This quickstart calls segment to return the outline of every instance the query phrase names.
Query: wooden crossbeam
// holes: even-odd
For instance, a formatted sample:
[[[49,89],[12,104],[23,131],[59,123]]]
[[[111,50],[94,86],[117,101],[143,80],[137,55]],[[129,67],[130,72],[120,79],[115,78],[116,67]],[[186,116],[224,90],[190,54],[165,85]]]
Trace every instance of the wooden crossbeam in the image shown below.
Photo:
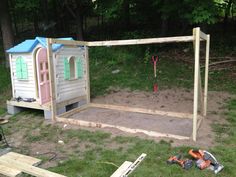
[[[56,116],[57,122],[58,122],[70,124],[74,124],[75,125],[87,127],[100,128],[115,128],[125,132],[134,134],[139,133],[143,133],[149,136],[156,137],[161,137],[172,138],[182,140],[189,140],[189,137],[178,135],[171,134],[165,133],[161,133],[154,131],[145,130],[141,129],[134,129],[121,126],[107,124],[95,122],[90,121],[86,121],[77,119],[73,119],[60,117]]]
[[[187,113],[182,113],[174,112],[162,111],[149,109],[141,108],[127,107],[129,106],[112,105],[104,104],[90,103],[89,107],[102,108],[115,110],[122,111],[133,112],[147,114],[159,115],[166,116],[174,117],[179,118],[185,118],[192,119],[192,116],[194,115]]]

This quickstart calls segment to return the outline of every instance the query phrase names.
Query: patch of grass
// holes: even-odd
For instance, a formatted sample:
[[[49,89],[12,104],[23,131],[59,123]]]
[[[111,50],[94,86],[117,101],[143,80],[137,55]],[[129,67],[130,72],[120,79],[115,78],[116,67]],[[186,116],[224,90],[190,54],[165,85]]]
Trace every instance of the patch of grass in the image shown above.
[[[194,70],[193,66],[188,65],[180,61],[176,61],[174,56],[165,55],[160,54],[158,63],[157,64],[157,79],[154,78],[153,67],[151,60],[151,56],[156,53],[155,49],[150,50],[146,47],[137,46],[135,47],[108,47],[90,48],[90,53],[91,96],[95,96],[105,94],[111,88],[129,88],[132,90],[137,90],[152,91],[154,83],[158,83],[159,89],[163,89],[177,87],[181,87],[189,89],[193,89],[193,84]],[[214,71],[209,73],[209,89],[219,91],[227,91],[231,93],[236,93],[236,79],[232,79],[231,73],[230,69],[225,71]],[[202,69],[202,82],[204,85],[204,72]],[[113,74],[112,72],[117,70],[120,72]]]
[[[106,133],[101,131],[97,131],[93,132],[86,130],[81,130],[78,132],[72,129],[68,130],[67,130],[64,132],[66,137],[67,137],[67,139],[77,138],[80,141],[89,141],[89,142],[97,144],[98,143],[100,144],[105,140],[109,138],[110,138],[111,134],[110,133]]]
[[[153,87],[153,83],[157,82],[161,90],[162,89],[172,87],[185,87],[187,88],[192,87],[192,82],[193,70],[185,64],[176,62],[170,58],[161,58],[157,65],[157,79],[154,78],[153,71],[153,66],[151,62],[151,53],[147,53],[144,49],[140,48],[136,49],[132,48],[113,47],[111,48],[91,48],[90,53],[91,88],[91,92],[93,96],[104,94],[110,87],[114,87],[129,88],[132,90],[142,90],[151,91]],[[121,72],[114,74],[111,73],[116,70],[118,70]]]

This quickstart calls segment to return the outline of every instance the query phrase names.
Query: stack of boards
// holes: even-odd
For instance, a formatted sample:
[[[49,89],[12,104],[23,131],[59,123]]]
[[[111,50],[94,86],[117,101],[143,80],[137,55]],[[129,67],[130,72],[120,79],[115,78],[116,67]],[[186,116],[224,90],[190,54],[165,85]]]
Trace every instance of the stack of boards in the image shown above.
[[[10,177],[14,177],[19,175],[23,172],[34,176],[41,177],[65,177],[65,176],[43,169],[36,167],[35,166],[40,164],[41,160],[36,158],[20,154],[12,152],[8,152],[8,153],[1,156],[0,159],[0,174]]]

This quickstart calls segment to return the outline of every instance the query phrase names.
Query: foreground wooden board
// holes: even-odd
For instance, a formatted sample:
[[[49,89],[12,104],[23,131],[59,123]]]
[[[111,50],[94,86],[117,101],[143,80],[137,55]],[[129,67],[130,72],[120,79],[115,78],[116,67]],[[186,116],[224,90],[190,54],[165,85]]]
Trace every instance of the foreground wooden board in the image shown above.
[[[10,177],[14,177],[18,175],[22,172],[24,172],[31,175],[39,177],[65,177],[65,176],[52,172],[33,166],[38,164],[42,161],[41,160],[36,158],[20,154],[12,152],[10,152],[6,154],[1,156],[0,159],[0,174],[2,174]]]
[[[111,176],[109,177],[120,177],[127,169],[127,168],[133,163],[129,161],[125,161]]]
[[[5,158],[10,159],[24,163],[28,164],[29,165],[38,165],[41,161],[41,160],[36,158],[20,154],[12,152],[8,152],[10,153],[5,154],[0,157],[0,159],[4,159]],[[0,174],[2,174],[6,176],[13,177],[14,177],[20,174],[23,171],[10,167],[12,166],[6,166],[2,164],[0,164]]]
[[[100,128],[115,128],[125,132],[134,134],[137,133],[143,133],[149,136],[156,137],[161,137],[172,138],[182,140],[189,140],[189,137],[178,135],[163,133],[141,129],[136,129],[120,126],[108,124],[96,122],[86,121],[78,119],[74,119],[68,118],[59,117],[57,116],[56,118],[57,122],[65,123],[69,124],[73,124],[75,125],[87,127]]]

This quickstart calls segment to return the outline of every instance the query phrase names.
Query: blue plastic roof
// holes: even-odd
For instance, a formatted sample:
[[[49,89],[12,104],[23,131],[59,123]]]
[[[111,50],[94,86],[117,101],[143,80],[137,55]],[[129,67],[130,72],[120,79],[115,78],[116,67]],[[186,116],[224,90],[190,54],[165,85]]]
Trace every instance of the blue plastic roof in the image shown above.
[[[40,43],[42,46],[47,47],[46,38],[42,37],[37,37],[35,39],[27,40],[26,40],[23,42],[7,50],[6,52],[11,53],[28,53],[33,51],[33,50],[36,46],[36,45]],[[60,44],[53,44],[52,46],[52,50],[55,51],[62,47],[64,45]],[[57,39],[64,40],[73,40],[73,38],[69,37],[67,38],[59,38]]]

